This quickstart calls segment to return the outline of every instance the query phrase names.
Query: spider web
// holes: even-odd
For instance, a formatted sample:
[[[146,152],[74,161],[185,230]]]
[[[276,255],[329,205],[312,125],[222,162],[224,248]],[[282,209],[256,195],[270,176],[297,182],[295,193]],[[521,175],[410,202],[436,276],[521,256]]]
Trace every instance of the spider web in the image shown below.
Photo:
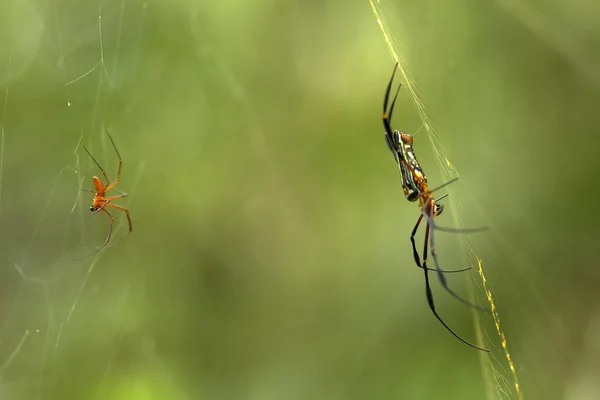
[[[101,344],[139,330],[144,313],[140,311],[140,288],[125,278],[130,274],[139,275],[140,270],[129,270],[127,261],[103,261],[127,259],[125,251],[112,248],[76,262],[72,260],[93,251],[105,238],[107,220],[101,216],[85,220],[90,196],[75,189],[88,187],[91,175],[100,175],[92,161],[83,155],[81,146],[85,145],[113,179],[116,172],[117,158],[104,134],[105,128],[110,130],[124,159],[122,186],[130,194],[124,204],[131,209],[137,204],[137,188],[144,175],[144,160],[135,159],[132,149],[143,144],[130,138],[140,128],[131,122],[131,115],[141,115],[136,106],[146,97],[142,86],[152,84],[162,66],[161,53],[153,65],[150,57],[140,57],[144,62],[135,62],[136,52],[144,49],[143,39],[151,35],[146,24],[147,5],[123,1],[105,2],[97,6],[51,3],[42,9],[33,2],[5,2],[3,41],[9,45],[3,55],[4,99],[2,106],[0,164],[0,217],[4,226],[15,226],[16,238],[3,231],[3,240],[12,243],[12,251],[4,254],[4,264],[12,267],[5,271],[3,326],[0,335],[3,352],[1,371],[4,390],[10,398],[47,398],[48,389],[61,393],[60,387],[77,368],[80,354],[90,354],[96,367],[85,366],[75,385],[84,387],[92,382],[112,382],[120,354],[115,348],[97,349]],[[501,398],[520,398],[508,344],[492,335],[504,333],[495,313],[496,330],[485,329],[485,322],[474,316],[481,340],[492,347],[493,355],[482,362],[489,373],[490,393],[498,393]],[[287,192],[277,164],[265,141],[254,113],[242,116],[250,133],[251,143],[280,189],[278,197]],[[428,136],[447,178],[457,176],[456,171],[448,161],[406,69],[403,64],[403,79],[416,103]],[[246,107],[250,104],[249,96],[226,66],[217,62],[218,76],[228,82],[233,98]],[[48,109],[43,102],[35,119],[22,111],[41,92],[53,101]],[[461,204],[459,196],[451,191],[451,208],[460,227]],[[122,237],[126,230],[125,219],[117,216],[113,237]],[[475,248],[464,236],[464,245],[471,262],[477,266]],[[491,301],[491,290],[479,280],[474,288],[485,290]],[[295,221],[298,230],[310,230],[303,221]],[[286,196],[285,205],[296,210],[293,199]],[[90,322],[86,314],[97,316],[101,322]],[[25,222],[15,219],[25,209]],[[24,171],[18,167],[24,163],[32,167]],[[134,218],[134,231],[139,235],[136,222],[142,219]],[[130,81],[138,82],[139,87],[129,88]],[[23,200],[24,191],[30,196]]]
[[[590,242],[591,216],[561,218],[562,213],[580,215],[571,205],[562,205],[566,197],[553,182],[571,179],[572,171],[564,175],[550,168],[567,152],[575,157],[582,173],[573,178],[576,182],[593,181],[597,175],[597,157],[590,153],[590,137],[581,132],[597,131],[596,108],[600,78],[597,48],[600,35],[591,15],[597,15],[598,6],[592,3],[524,2],[504,0],[474,6],[467,3],[369,1],[382,35],[380,40],[400,63],[404,95],[412,100],[410,108],[415,109],[423,127],[415,137],[415,148],[434,188],[439,183],[421,156],[431,150],[438,162],[442,182],[461,175],[457,183],[447,187],[446,211],[436,223],[461,227],[491,226],[486,233],[453,235],[441,232],[435,235],[442,268],[452,264],[452,256],[473,268],[464,283],[473,303],[488,305],[492,312],[471,315],[477,343],[491,349],[491,355],[480,354],[481,374],[486,383],[486,399],[588,399],[597,398],[600,388],[589,376],[597,374],[597,349],[598,313],[596,289],[590,290],[583,280],[597,287],[597,273],[588,270],[598,256],[596,242]],[[395,126],[408,132],[416,130],[401,123],[398,110],[394,112]],[[518,185],[526,182],[532,185],[523,191]],[[460,277],[455,275],[455,284],[460,285]]]
[[[473,312],[473,321],[479,344],[492,350],[489,354],[481,355],[481,360],[483,375],[487,383],[487,398],[494,399],[523,399],[524,395],[519,382],[519,375],[511,354],[509,338],[505,332],[492,289],[492,282],[488,281],[485,265],[471,239],[471,235],[461,234],[461,244],[465,254],[465,264],[473,267],[477,274],[470,274],[469,293],[473,301],[478,298],[477,292],[483,293],[490,308],[488,315],[481,315],[477,312]],[[458,176],[458,171],[446,155],[440,139],[423,102],[415,81],[411,76],[409,68],[397,47],[380,11],[379,5],[369,0],[385,41],[393,57],[398,63],[404,86],[412,98],[422,121],[422,126],[436,155],[445,180],[447,181]],[[465,212],[465,207],[454,187],[450,186],[444,189],[449,195],[453,218],[456,227],[466,227],[461,217]],[[494,332],[490,332],[486,318],[492,320]],[[395,24],[401,23],[398,19],[392,18]]]
[[[104,252],[76,261],[97,248],[106,236],[109,219],[85,218],[92,198],[78,188],[90,189],[91,175],[101,175],[89,158],[82,158],[82,144],[86,145],[113,179],[117,171],[117,158],[103,132],[131,115],[139,99],[131,95],[127,77],[143,67],[138,63],[128,62],[129,70],[121,67],[120,58],[135,56],[135,50],[141,48],[145,18],[145,5],[115,1],[92,5],[51,1],[44,6],[28,1],[8,1],[1,4],[2,26],[0,42],[7,44],[0,53],[0,82],[3,92],[0,119],[0,218],[3,227],[2,240],[9,245],[3,255],[5,268],[1,287],[3,306],[0,340],[3,363],[0,368],[3,398],[19,399],[66,398],[82,389],[92,377],[82,373],[69,385],[61,384],[71,372],[61,366],[70,358],[76,366],[78,355],[72,350],[115,332],[115,326],[128,318],[135,321],[130,302],[131,283],[116,283],[105,292],[106,274],[91,280]],[[138,159],[137,163],[125,161],[124,174],[128,182],[127,207],[136,202],[135,191],[143,174],[144,162]],[[105,356],[96,355],[100,377],[108,378],[115,353],[110,349]],[[123,237],[127,230],[126,222],[115,212],[113,243]],[[86,327],[85,315],[89,313],[100,315],[110,313],[92,332]],[[112,132],[122,149],[128,149],[127,142],[121,132]]]
[[[4,268],[0,291],[2,302],[0,337],[0,397],[13,399],[84,398],[189,398],[181,391],[182,374],[176,375],[168,360],[155,352],[156,330],[169,337],[174,310],[165,304],[180,304],[178,294],[169,293],[169,284],[179,278],[184,267],[174,267],[174,256],[183,253],[180,248],[164,249],[163,240],[170,236],[177,238],[177,246],[190,246],[185,254],[195,253],[197,245],[180,236],[180,229],[167,234],[175,215],[182,221],[199,216],[205,202],[222,203],[223,187],[231,187],[228,169],[211,169],[225,158],[206,155],[208,168],[190,169],[184,160],[200,160],[197,153],[210,120],[220,116],[202,90],[189,91],[190,84],[211,85],[199,79],[197,65],[204,67],[202,79],[212,74],[216,93],[226,92],[227,110],[234,103],[248,139],[247,148],[257,152],[273,179],[281,181],[255,112],[245,112],[251,96],[227,64],[214,55],[203,9],[194,2],[173,4],[126,0],[91,2],[65,2],[54,0],[42,5],[28,1],[5,1],[0,8],[0,43],[7,44],[0,49],[0,214]],[[89,218],[92,195],[82,190],[93,189],[92,176],[103,176],[83,149],[84,145],[104,169],[111,180],[116,178],[118,158],[104,131],[109,131],[124,161],[121,180],[115,189],[127,192],[128,197],[117,202],[132,212],[133,233],[127,237],[127,218],[117,209],[110,246],[85,258],[107,240],[109,220],[102,213]],[[186,204],[179,193],[190,189],[188,179],[173,179],[174,171],[192,171],[197,182],[215,181],[217,186]],[[149,328],[158,314],[166,321],[153,330]],[[151,253],[154,270],[139,260]],[[139,197],[151,199],[152,207],[140,207]],[[189,313],[177,320],[187,327]],[[186,288],[191,279],[174,282]],[[150,164],[139,154],[149,154]],[[192,391],[200,390],[193,379]],[[229,129],[227,120],[218,124]]]
[[[522,195],[492,203],[505,212],[482,206],[482,197],[515,192],[515,182],[536,184],[544,174],[514,148],[538,151],[540,138],[523,134],[508,148],[517,161],[509,165],[483,145],[481,125],[501,138],[501,129],[518,129],[494,110],[495,119],[475,122],[477,114],[459,113],[450,130],[439,103],[469,105],[475,92],[465,79],[454,85],[449,50],[437,42],[448,19],[420,25],[412,8],[392,9],[388,1],[372,5],[387,34],[382,38],[367,2],[252,2],[30,1],[4,0],[0,6],[0,232],[2,265],[0,331],[0,398],[20,399],[121,398],[366,399],[418,398],[505,399],[534,398],[535,374],[548,400],[562,387],[557,372],[564,372],[564,357],[569,331],[553,306],[569,309],[563,302],[549,303],[537,257],[510,237],[524,226],[514,218],[515,232],[498,233],[495,215],[511,215],[506,209],[538,212],[536,222],[556,221],[551,209],[541,207],[542,192],[525,207]],[[375,51],[384,39],[398,47],[404,86],[394,114],[394,125],[417,133],[414,147],[433,186],[461,173],[461,180],[451,186],[440,225],[473,227],[490,224],[490,232],[465,236],[439,233],[435,237],[442,268],[473,266],[466,287],[475,303],[487,305],[489,293],[499,313],[477,314],[436,297],[447,321],[458,333],[493,350],[489,357],[458,343],[429,315],[406,235],[414,214],[402,197],[380,134],[381,95],[393,62]],[[125,217],[116,212],[112,247],[78,261],[71,261],[95,250],[106,239],[108,220],[101,214],[88,219],[91,194],[84,192],[100,172],[81,147],[85,145],[114,180],[118,161],[104,130],[109,130],[123,158],[123,174],[117,188],[130,194],[120,203],[132,212],[133,234],[116,244],[128,231]],[[515,1],[498,1],[499,7],[560,44],[561,56],[578,61],[580,75],[593,80],[599,70],[580,44],[565,39],[548,18]],[[484,171],[464,166],[471,158],[474,165],[498,162],[504,181],[500,191]],[[414,1],[427,16],[444,14],[442,1],[431,8]],[[416,110],[424,126],[404,126],[409,109]],[[406,43],[417,38],[434,42],[434,53]],[[563,124],[563,132],[590,132],[588,124]],[[439,73],[424,78],[419,68],[427,64],[439,66]],[[535,111],[520,102],[508,111]],[[562,136],[553,157],[564,157]],[[593,365],[593,355],[572,353]],[[431,84],[442,81],[444,90],[433,91]],[[595,13],[589,13],[589,26],[596,27]],[[459,324],[461,314],[475,331]],[[586,137],[590,158],[598,158]],[[461,275],[448,278],[460,288]],[[401,104],[411,95],[416,107]],[[465,25],[461,35],[469,37],[471,25]],[[495,64],[487,80],[495,83]]]

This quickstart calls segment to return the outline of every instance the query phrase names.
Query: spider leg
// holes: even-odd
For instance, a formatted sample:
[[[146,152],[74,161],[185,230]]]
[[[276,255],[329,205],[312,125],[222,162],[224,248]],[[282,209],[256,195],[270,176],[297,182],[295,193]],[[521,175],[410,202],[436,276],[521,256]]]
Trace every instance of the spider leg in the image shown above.
[[[422,197],[424,195],[429,195],[439,190],[440,189],[445,187],[459,180],[459,177],[456,177],[452,179],[434,188],[435,189],[427,190],[426,192],[422,193]],[[440,198],[440,199],[446,196],[448,195],[446,195]]]
[[[110,241],[112,233],[112,229],[114,221],[114,217],[112,215],[105,207],[111,205],[110,203],[106,203],[94,213],[95,214],[96,212],[103,211],[109,216],[110,220],[108,235],[106,240],[104,244],[92,252],[82,257],[74,259],[73,261],[77,261],[88,257],[96,253],[102,249],[107,246]]]
[[[110,201],[123,198],[127,196],[127,194],[122,194],[124,195],[117,195],[113,196],[103,197],[103,200]]]
[[[483,226],[485,227],[471,228],[456,228],[440,226],[432,222],[431,225],[432,229],[433,229],[444,232],[455,233],[473,233],[478,232],[485,231],[489,229],[489,227]]]
[[[387,110],[388,103],[389,99],[389,96],[394,78],[397,68],[398,63],[397,62],[394,66],[394,70],[391,78],[388,84],[385,95],[384,99],[383,110],[383,121],[386,132],[386,134],[391,135],[393,131],[391,127],[390,119],[388,119]],[[395,103],[395,98],[394,101]]]
[[[106,186],[104,190],[104,193],[108,192],[110,190],[119,182],[120,178],[119,175],[114,181]]]
[[[489,229],[487,226],[475,228],[456,228],[446,227],[440,226],[431,219],[430,224],[432,228],[440,231],[452,233],[471,233],[484,231]],[[434,200],[436,204],[448,196],[448,194],[445,194]]]
[[[488,309],[474,304],[463,298],[456,293],[450,288],[441,268],[439,267],[439,263],[435,249],[434,232],[434,226],[431,224],[433,220],[432,216],[428,215],[423,212],[423,214],[427,219],[428,222],[427,227],[426,238],[429,237],[429,242],[431,245],[431,253],[435,264],[438,277],[441,283],[445,290],[458,300],[467,305],[484,312],[489,311]]]
[[[116,191],[117,192],[123,196],[124,197],[125,197],[129,194],[127,193],[113,188],[112,190]]]
[[[400,89],[402,85],[401,82],[398,86],[397,90],[391,104],[388,115],[388,119],[391,126],[392,117],[392,114],[394,109],[396,100]]]
[[[412,246],[414,258],[415,262],[419,268],[425,268],[431,271],[436,271],[436,269],[427,267],[426,264],[426,251],[425,254],[424,263],[422,266],[420,259],[416,246],[414,237],[415,237],[417,230],[423,218],[423,214],[421,214],[411,234],[410,239]],[[467,267],[462,269],[450,270],[441,270],[445,273],[449,273],[462,272],[471,269],[471,267]]]
[[[105,188],[105,192],[107,192],[110,190],[119,182],[122,169],[122,159],[114,141],[109,132],[107,130],[105,131],[110,140],[113,147],[118,157],[119,161],[119,165],[117,174],[117,178]]]
[[[447,196],[448,198],[448,194],[445,194],[434,200],[437,203],[446,198]]]
[[[443,320],[437,312],[435,306],[433,296],[430,285],[428,274],[429,270],[426,266],[427,258],[427,243],[429,228],[427,225],[427,230],[425,234],[424,248],[423,257],[424,262],[423,265],[424,266],[426,298],[430,309],[439,322],[454,336],[462,342],[469,346],[482,351],[489,352],[489,350],[478,346],[464,339],[450,328]]]
[[[108,206],[112,205],[111,204],[107,202],[102,209],[109,217],[110,219],[109,231],[108,232],[107,238],[104,244],[94,252],[98,251],[107,245],[110,241],[112,233],[112,230],[114,222],[114,216],[104,207]]]
[[[107,203],[106,206],[108,207],[112,207],[120,210],[124,212],[125,212],[128,221],[129,229],[128,234],[132,232],[132,223],[130,217],[130,215],[128,209],[122,206],[111,203]]]
[[[109,138],[114,149],[118,157],[119,161],[119,167],[118,171],[117,176],[120,177],[122,166],[122,159],[115,143],[112,137],[108,131],[109,130],[105,130],[106,133]]]
[[[459,228],[461,229],[439,226],[431,218],[430,223],[431,227],[434,229],[445,232],[460,233],[471,233],[483,231],[490,229],[488,227],[468,228]],[[421,195],[429,195],[434,192],[460,179],[457,177],[433,189],[426,192]],[[448,196],[448,194],[444,194],[434,201],[436,203],[442,200]]]
[[[110,245],[105,247],[112,247],[118,244],[119,243],[132,232],[132,224],[128,210],[124,207],[114,204],[110,203],[105,205],[108,207],[112,207],[120,210],[124,212],[125,212],[128,221],[129,229],[127,233],[122,237],[115,241],[112,241]]]
[[[82,146],[86,152],[98,167],[101,171],[106,181],[106,183],[108,186],[110,182],[107,175],[105,171],[100,165],[97,161],[91,154],[88,149],[84,146]]]

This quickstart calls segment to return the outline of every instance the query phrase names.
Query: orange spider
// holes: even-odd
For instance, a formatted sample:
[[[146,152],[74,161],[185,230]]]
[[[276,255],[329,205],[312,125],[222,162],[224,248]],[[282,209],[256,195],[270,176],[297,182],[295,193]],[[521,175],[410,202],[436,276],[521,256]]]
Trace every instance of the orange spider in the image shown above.
[[[111,196],[106,196],[107,192],[114,188],[119,181],[122,168],[122,159],[114,142],[107,130],[106,132],[119,159],[119,164],[117,178],[111,183],[105,171],[91,154],[85,146],[83,146],[84,149],[101,171],[106,181],[105,185],[98,176],[93,176],[95,190],[85,189],[81,190],[94,193],[93,203],[89,210],[93,212],[86,219],[102,211],[107,214],[110,219],[109,229],[107,238],[104,244],[89,254],[81,258],[84,258],[94,254],[108,245],[111,239],[114,217],[107,209],[109,206],[125,212],[128,221],[129,229],[127,235],[132,232],[132,224],[128,209],[122,206],[112,203],[112,201],[118,199],[126,197],[127,193]]]

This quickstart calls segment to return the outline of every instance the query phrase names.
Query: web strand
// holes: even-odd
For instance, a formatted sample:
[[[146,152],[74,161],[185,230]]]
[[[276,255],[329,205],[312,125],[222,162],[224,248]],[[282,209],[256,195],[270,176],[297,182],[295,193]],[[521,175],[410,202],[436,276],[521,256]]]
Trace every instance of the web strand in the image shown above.
[[[414,82],[409,76],[408,69],[405,63],[396,48],[387,29],[377,6],[373,0],[369,0],[371,7],[389,50],[392,56],[397,63],[402,77],[402,82],[408,90],[416,107],[422,122],[422,126],[425,130],[434,150],[444,172],[456,176],[456,170],[444,154],[440,147],[431,122],[426,112],[423,104],[416,92]],[[499,314],[486,278],[483,268],[481,259],[471,248],[465,240],[463,240],[470,253],[476,260],[478,265],[477,272],[484,289],[486,297],[491,309],[495,327],[508,365],[510,369],[513,379],[514,388],[517,399],[522,400],[524,397],[520,387],[519,381],[515,366],[508,348],[508,342],[501,326]],[[459,209],[462,209],[462,204],[456,195],[451,198],[457,204]],[[498,390],[503,391],[503,385],[496,383]],[[476,324],[477,330],[481,335],[481,324]],[[510,397],[505,391],[503,397]],[[482,355],[482,359],[488,356]],[[493,373],[496,379],[497,374]],[[460,220],[456,217],[460,225]],[[492,365],[492,369],[496,368]]]
[[[105,118],[103,107],[108,101],[105,94],[115,87],[107,69],[107,62],[115,72],[118,65],[118,54],[126,27],[125,21],[125,0],[113,6],[116,20],[112,20],[108,7],[93,5],[85,20],[77,20],[76,33],[80,33],[82,25],[92,38],[83,35],[75,37],[69,29],[72,21],[66,17],[61,21],[61,4],[54,0],[51,5],[49,23],[55,23],[44,40],[54,41],[53,53],[45,64],[46,70],[55,73],[57,84],[52,86],[58,98],[58,118],[66,117],[59,129],[66,135],[67,151],[45,151],[43,163],[31,162],[24,173],[39,168],[36,177],[41,184],[27,187],[33,198],[38,197],[35,209],[15,231],[24,233],[25,237],[15,247],[15,255],[8,255],[13,267],[8,266],[14,282],[4,297],[3,327],[0,333],[5,352],[0,368],[0,373],[8,375],[26,368],[30,378],[26,377],[30,398],[37,399],[46,398],[48,386],[56,379],[54,364],[61,361],[77,326],[88,310],[85,298],[94,279],[93,274],[101,255],[80,264],[70,262],[70,253],[83,250],[87,242],[84,216],[86,208],[81,205],[89,201],[78,189],[91,181],[88,170],[81,171],[81,146],[89,137],[99,133]],[[28,76],[21,73],[20,33],[17,3],[13,0],[7,4],[6,13],[11,16],[4,27],[6,39],[4,57],[0,62],[7,68],[1,75],[6,79],[4,91],[0,96],[5,102],[0,108],[0,209],[14,203],[3,198],[5,135],[9,134],[8,141],[12,150],[13,132],[19,132],[19,114],[13,110],[19,103],[18,86],[11,84],[11,80]],[[107,11],[108,19],[118,25],[118,38],[107,46],[103,33],[103,11]],[[136,176],[136,186],[143,175],[143,164]],[[91,58],[88,49],[94,49]],[[70,130],[73,122],[76,129]],[[32,354],[36,363],[31,363]]]
[[[10,10],[11,18],[9,18],[10,24],[9,28],[8,51],[8,56],[6,78],[6,84],[5,88],[2,121],[0,124],[0,216],[2,212],[2,197],[4,169],[5,138],[5,128],[7,125],[7,106],[8,106],[11,78],[12,55],[13,49],[14,23],[14,15],[12,2],[10,2]]]

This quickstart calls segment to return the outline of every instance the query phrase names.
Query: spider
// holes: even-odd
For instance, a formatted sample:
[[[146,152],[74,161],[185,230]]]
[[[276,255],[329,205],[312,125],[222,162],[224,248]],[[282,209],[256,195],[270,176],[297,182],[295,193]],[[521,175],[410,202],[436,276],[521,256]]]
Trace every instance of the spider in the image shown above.
[[[124,198],[128,195],[122,192],[120,195],[106,196],[107,192],[114,188],[119,181],[122,169],[122,159],[113,139],[107,130],[106,132],[117,155],[119,160],[118,170],[116,179],[111,183],[105,171],[84,145],[83,147],[86,152],[102,172],[103,177],[105,178],[106,184],[97,176],[93,176],[95,190],[85,189],[80,189],[94,194],[93,202],[90,208],[91,213],[86,219],[102,211],[110,218],[108,234],[105,243],[91,253],[78,259],[89,257],[99,251],[108,245],[111,240],[112,231],[114,220],[114,216],[106,209],[110,207],[123,211],[126,215],[128,221],[129,229],[127,235],[132,232],[132,224],[128,209],[122,206],[112,203],[113,200]]]
[[[444,270],[440,268],[435,250],[434,229],[450,232],[469,232],[480,231],[487,228],[463,229],[454,229],[437,226],[434,222],[434,217],[438,216],[443,212],[444,206],[438,202],[448,195],[435,199],[431,196],[434,192],[458,180],[457,177],[431,190],[427,187],[427,179],[416,157],[413,147],[413,136],[404,132],[392,129],[391,124],[392,113],[401,85],[399,85],[388,112],[388,104],[390,92],[398,64],[396,63],[384,97],[383,114],[383,120],[386,142],[400,170],[403,190],[407,200],[414,202],[418,200],[421,213],[411,234],[410,239],[413,251],[414,260],[419,268],[423,269],[425,277],[425,288],[427,301],[430,309],[439,322],[453,335],[462,342],[476,349],[489,352],[489,350],[478,346],[464,339],[448,326],[440,316],[436,310],[429,280],[428,271],[436,271],[441,284],[450,294],[465,304],[481,310],[486,310],[473,304],[459,296],[449,287],[444,273],[459,272],[469,270],[471,267],[455,270]],[[424,216],[428,222],[425,233],[422,265],[416,246],[414,238]],[[435,268],[427,268],[428,241],[431,247],[431,253],[434,259]]]

